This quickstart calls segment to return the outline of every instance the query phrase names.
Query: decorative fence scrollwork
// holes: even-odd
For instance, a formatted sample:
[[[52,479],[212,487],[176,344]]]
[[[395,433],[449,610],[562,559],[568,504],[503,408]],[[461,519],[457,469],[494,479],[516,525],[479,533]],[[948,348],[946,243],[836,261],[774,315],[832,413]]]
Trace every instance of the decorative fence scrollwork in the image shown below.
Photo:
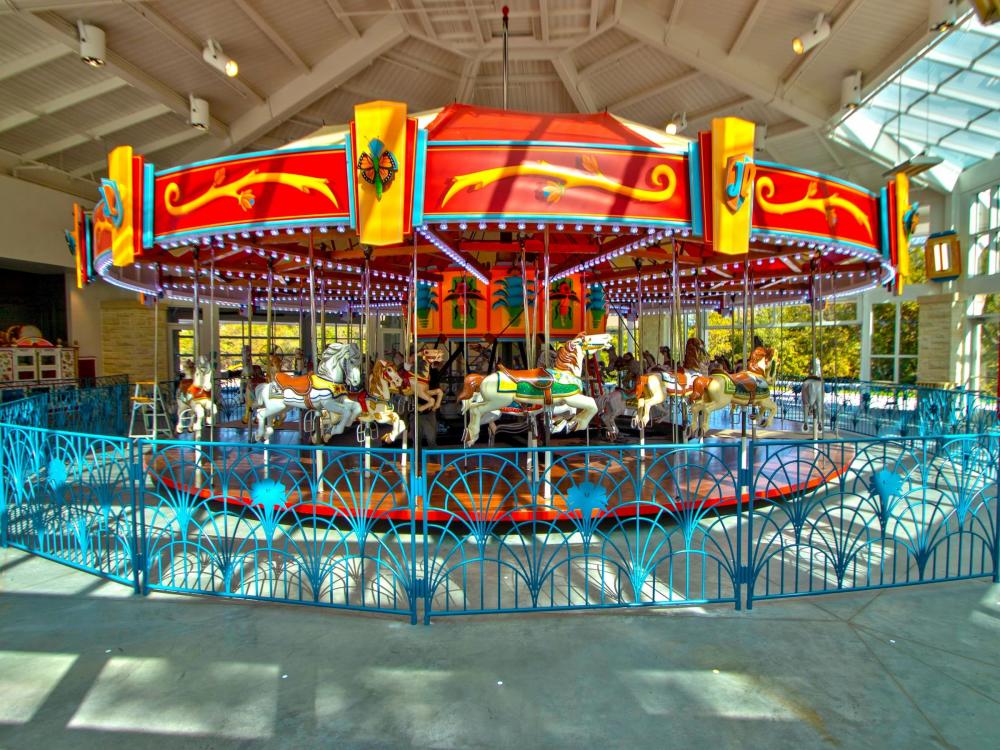
[[[156,590],[356,609],[406,617],[413,622],[451,615],[725,602],[739,608],[766,599],[988,576],[1000,581],[1000,522],[997,499],[1000,446],[992,400],[915,393],[896,400],[903,410],[934,401],[959,424],[982,426],[978,434],[945,434],[811,440],[754,440],[682,445],[608,445],[520,449],[412,450],[133,440],[106,435],[119,425],[119,383],[71,394],[47,394],[0,405],[0,542],[133,586],[139,593]],[[842,405],[860,406],[864,391],[843,389]],[[870,405],[859,421],[885,418]],[[89,426],[89,433],[66,431],[66,424]],[[916,426],[923,416],[899,417]],[[854,419],[843,409],[837,419]]]

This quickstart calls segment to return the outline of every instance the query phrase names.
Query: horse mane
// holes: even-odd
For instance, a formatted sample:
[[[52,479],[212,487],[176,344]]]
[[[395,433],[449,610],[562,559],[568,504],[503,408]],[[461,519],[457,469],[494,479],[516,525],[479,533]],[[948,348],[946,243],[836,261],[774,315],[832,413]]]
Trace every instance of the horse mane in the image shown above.
[[[685,346],[684,367],[690,369],[698,369],[703,363],[703,359],[702,354],[704,347],[703,343],[695,337],[688,338]]]
[[[774,350],[770,347],[758,346],[751,352],[748,364],[746,369],[760,369],[761,360],[765,359],[769,360],[773,358]]]
[[[557,352],[555,366],[557,369],[568,370],[572,371],[575,367],[577,363],[576,354],[576,344],[571,340],[563,344]]]

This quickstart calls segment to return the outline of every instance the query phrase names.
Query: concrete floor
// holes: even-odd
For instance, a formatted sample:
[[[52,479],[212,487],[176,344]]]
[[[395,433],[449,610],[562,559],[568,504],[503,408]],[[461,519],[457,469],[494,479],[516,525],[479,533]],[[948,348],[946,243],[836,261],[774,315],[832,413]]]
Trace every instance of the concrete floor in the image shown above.
[[[753,748],[996,748],[1000,731],[1000,589],[984,580],[757,604],[751,613],[720,607],[602,613],[441,619],[429,627],[320,609],[157,595],[138,599],[126,588],[11,549],[0,550],[0,748],[296,748]]]

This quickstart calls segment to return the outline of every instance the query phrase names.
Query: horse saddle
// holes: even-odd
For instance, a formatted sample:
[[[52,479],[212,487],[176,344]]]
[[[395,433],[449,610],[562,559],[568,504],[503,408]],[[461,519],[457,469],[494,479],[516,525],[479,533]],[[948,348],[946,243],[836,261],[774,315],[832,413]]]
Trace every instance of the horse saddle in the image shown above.
[[[305,397],[310,393],[312,386],[312,379],[310,374],[300,375],[295,375],[291,373],[279,372],[274,375],[274,382],[283,390],[289,390],[299,396]]]
[[[729,376],[736,387],[737,393],[741,391],[745,392],[751,399],[754,398],[759,390],[766,394],[768,391],[768,384],[763,378],[747,371],[743,371],[734,373]]]
[[[555,378],[551,372],[543,368],[537,368],[525,370],[510,370],[502,365],[498,365],[498,372],[511,379],[518,386],[523,384],[542,393],[545,405],[552,405],[552,388],[555,382]]]

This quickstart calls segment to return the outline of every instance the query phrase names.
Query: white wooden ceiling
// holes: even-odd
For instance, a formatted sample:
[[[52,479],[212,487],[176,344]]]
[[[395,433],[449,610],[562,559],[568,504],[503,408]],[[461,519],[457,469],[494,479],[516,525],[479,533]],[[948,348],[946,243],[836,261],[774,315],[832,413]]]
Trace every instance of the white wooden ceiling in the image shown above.
[[[496,107],[502,106],[501,2],[473,0],[0,0],[0,171],[93,198],[93,181],[103,173],[106,151],[126,142],[162,167],[226,153],[276,147],[325,125],[349,121],[354,103],[377,98],[404,100],[413,112],[457,101]],[[542,111],[608,111],[660,128],[674,112],[686,112],[691,135],[716,115],[735,114],[768,126],[765,158],[836,174],[874,187],[884,167],[830,140],[825,132],[838,111],[841,79],[852,70],[861,70],[868,91],[930,40],[925,0],[510,0],[509,107]],[[107,65],[95,69],[79,61],[76,20],[101,26],[107,33]],[[808,28],[817,12],[826,13],[832,28],[830,39],[800,58],[792,52],[791,39]],[[211,36],[240,64],[240,76],[231,80],[202,61],[201,48]],[[187,125],[189,93],[210,101],[213,127],[205,133]]]

